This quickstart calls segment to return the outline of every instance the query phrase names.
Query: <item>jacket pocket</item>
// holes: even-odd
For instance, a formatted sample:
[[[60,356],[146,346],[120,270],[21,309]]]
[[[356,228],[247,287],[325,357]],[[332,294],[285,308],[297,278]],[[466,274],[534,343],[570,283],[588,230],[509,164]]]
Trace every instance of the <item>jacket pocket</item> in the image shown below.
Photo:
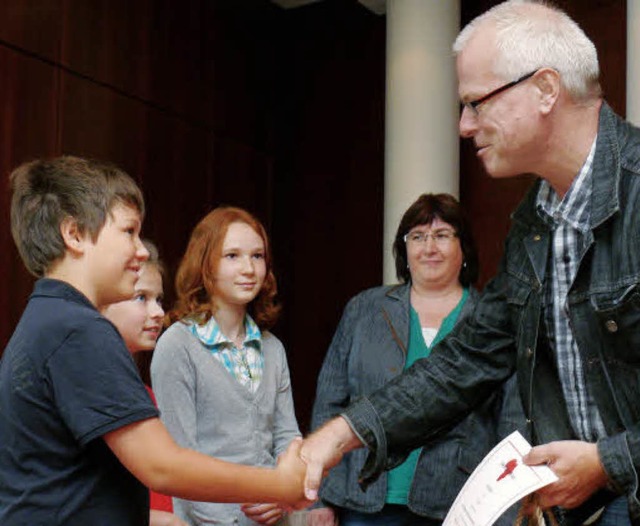
[[[506,298],[511,326],[515,330],[514,334],[522,334],[524,319],[524,315],[532,288],[530,284],[518,278],[511,276],[508,285],[506,293]]]
[[[640,365],[640,286],[636,284],[607,294],[600,294],[590,297],[604,345],[607,350],[604,354],[608,363],[622,362],[626,364]]]

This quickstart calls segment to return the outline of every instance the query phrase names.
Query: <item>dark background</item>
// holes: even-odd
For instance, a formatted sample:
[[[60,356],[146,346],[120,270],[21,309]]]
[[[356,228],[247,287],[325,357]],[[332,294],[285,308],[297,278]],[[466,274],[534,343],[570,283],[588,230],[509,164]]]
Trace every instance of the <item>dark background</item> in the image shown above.
[[[274,330],[287,349],[300,428],[307,429],[318,370],[347,299],[362,289],[381,284],[382,250],[385,53],[385,17],[373,14],[354,0],[329,0],[285,11],[266,0],[5,0],[0,3],[0,169],[5,181],[0,197],[0,350],[6,345],[34,284],[18,257],[10,235],[7,174],[18,164],[32,158],[70,154],[100,158],[115,162],[140,181],[149,207],[143,234],[156,242],[173,275],[192,228],[206,212],[223,203],[247,207],[264,222],[272,241],[284,315]],[[494,273],[509,223],[509,215],[530,182],[524,179],[493,181],[484,174],[469,146],[462,142],[460,197],[472,220],[481,255],[481,286]],[[599,49],[605,95],[616,111],[625,115],[626,5],[625,0],[567,0],[558,3],[582,25]],[[462,0],[462,24],[497,2]],[[169,305],[174,294],[169,282],[167,290]]]

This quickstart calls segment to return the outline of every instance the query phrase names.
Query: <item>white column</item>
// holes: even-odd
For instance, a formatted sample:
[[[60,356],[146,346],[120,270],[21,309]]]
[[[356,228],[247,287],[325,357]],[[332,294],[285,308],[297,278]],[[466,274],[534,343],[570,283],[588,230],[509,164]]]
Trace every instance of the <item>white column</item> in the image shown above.
[[[627,0],[627,50],[626,91],[626,114],[627,120],[640,127],[640,97],[638,93],[640,82],[640,0]]]
[[[399,222],[406,209],[421,194],[427,192],[447,192],[458,196],[459,182],[459,143],[457,127],[458,103],[455,67],[451,47],[459,29],[460,0],[388,0],[386,7],[387,16],[385,178],[383,257],[383,283],[396,283],[392,245]]]

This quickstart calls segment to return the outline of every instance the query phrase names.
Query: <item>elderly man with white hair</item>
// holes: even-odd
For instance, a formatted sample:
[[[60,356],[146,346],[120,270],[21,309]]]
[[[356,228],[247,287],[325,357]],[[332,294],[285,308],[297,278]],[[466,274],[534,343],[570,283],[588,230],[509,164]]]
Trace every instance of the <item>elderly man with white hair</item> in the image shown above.
[[[530,172],[539,178],[515,211],[499,272],[485,289],[472,316],[435,348],[428,360],[422,360],[379,391],[356,402],[307,439],[301,453],[308,465],[307,495],[314,498],[323,470],[336,464],[346,451],[365,446],[371,451],[362,473],[363,484],[400,462],[406,452],[444,432],[517,371],[520,393],[535,447],[524,459],[529,464],[547,463],[560,479],[535,494],[542,509],[552,508],[570,525],[595,516],[601,525],[640,524],[638,476],[640,464],[640,131],[616,115],[602,98],[596,48],[579,26],[562,11],[540,3],[512,0],[495,6],[465,26],[454,44],[461,104],[460,135],[474,141],[477,155],[491,177],[504,178]]]

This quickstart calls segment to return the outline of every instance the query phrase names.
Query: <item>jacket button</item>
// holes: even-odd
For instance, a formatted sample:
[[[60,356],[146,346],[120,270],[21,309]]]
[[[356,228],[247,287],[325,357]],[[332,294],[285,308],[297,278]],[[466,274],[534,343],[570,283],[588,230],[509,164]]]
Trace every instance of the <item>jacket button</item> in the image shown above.
[[[531,359],[533,356],[533,349],[532,351],[531,347],[527,347],[526,350],[526,355],[528,359]]]
[[[541,236],[538,234],[537,234],[533,236],[533,240],[535,241],[539,241],[541,240]]]
[[[606,328],[609,332],[613,333],[617,332],[618,328],[618,327],[617,323],[613,320],[608,320],[604,323]]]

